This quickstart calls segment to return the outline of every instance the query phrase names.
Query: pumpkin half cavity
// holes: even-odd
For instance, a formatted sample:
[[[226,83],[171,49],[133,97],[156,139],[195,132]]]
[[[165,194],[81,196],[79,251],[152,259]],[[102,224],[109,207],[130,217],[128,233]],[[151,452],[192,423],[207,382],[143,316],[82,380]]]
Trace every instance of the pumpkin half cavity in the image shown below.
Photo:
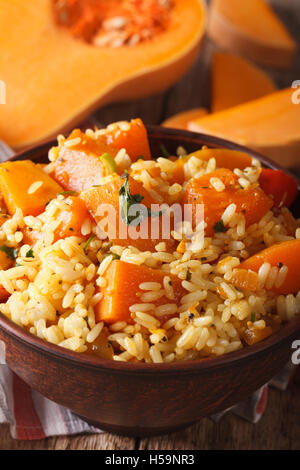
[[[165,30],[168,26],[170,12],[172,8],[172,4],[171,0],[65,0],[52,0],[55,18],[57,24],[68,29],[72,35],[100,47],[120,47],[124,45],[133,46],[143,41],[148,40]]]

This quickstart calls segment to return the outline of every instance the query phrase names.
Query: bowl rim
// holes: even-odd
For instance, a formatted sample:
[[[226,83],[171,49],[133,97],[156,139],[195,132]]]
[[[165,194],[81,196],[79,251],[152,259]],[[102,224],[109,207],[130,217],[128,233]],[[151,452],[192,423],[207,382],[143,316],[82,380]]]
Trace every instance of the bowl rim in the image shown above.
[[[139,373],[150,374],[181,374],[197,373],[209,369],[216,369],[231,364],[262,355],[267,350],[271,351],[280,343],[293,339],[300,330],[300,317],[296,318],[266,339],[258,343],[224,355],[185,361],[162,363],[122,362],[93,356],[86,353],[78,353],[48,342],[32,334],[0,313],[0,328],[7,335],[22,343],[30,349],[38,351],[43,354],[52,356],[62,361],[71,362],[76,365],[97,370],[107,370],[111,372],[129,374]],[[192,143],[202,145],[198,142],[202,141],[216,148],[225,148],[248,153],[251,157],[259,159],[263,165],[273,169],[279,169],[296,178],[300,192],[300,180],[287,170],[271,160],[255,151],[233,142],[209,135],[182,130],[150,125],[146,126],[150,141],[152,135],[175,140],[180,139],[180,143]],[[26,149],[10,158],[11,161],[29,158],[48,151],[51,146],[56,145],[56,141],[52,140]]]

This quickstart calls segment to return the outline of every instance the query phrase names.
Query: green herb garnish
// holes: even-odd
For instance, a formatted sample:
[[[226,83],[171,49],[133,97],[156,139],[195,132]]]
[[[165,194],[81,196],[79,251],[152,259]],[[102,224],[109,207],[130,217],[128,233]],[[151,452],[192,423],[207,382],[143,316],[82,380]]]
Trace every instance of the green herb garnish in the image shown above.
[[[108,174],[113,174],[115,171],[116,173],[117,166],[114,158],[108,153],[105,153],[100,156],[100,159],[106,168],[108,172]]]
[[[227,226],[226,228],[223,221],[222,219],[216,223],[213,228],[216,234],[217,233],[223,233],[228,231],[228,230]]]
[[[108,253],[106,254],[105,254],[104,258],[108,258],[106,257],[111,256],[113,257],[113,260],[120,260],[120,256],[114,253]]]
[[[10,259],[15,260],[18,256],[18,250],[11,247],[9,247],[5,245],[1,246],[0,245],[0,250],[6,254]]]
[[[254,323],[256,318],[256,313],[254,312],[252,312],[251,317],[252,318],[250,318],[252,323]]]
[[[139,155],[136,160],[136,161],[141,160],[145,160],[145,157],[143,155]]]
[[[126,225],[135,226],[142,224],[140,223],[148,217],[156,217],[160,216],[162,212],[152,212],[151,209],[147,208],[140,204],[143,200],[144,196],[137,194],[133,195],[130,191],[129,182],[129,175],[126,171],[121,178],[125,179],[124,183],[121,187],[119,191],[119,205],[121,213],[122,220]],[[129,215],[130,209],[132,205],[137,205],[138,215]]]
[[[76,195],[76,192],[74,191],[61,191],[63,192],[59,192],[58,195],[68,196],[69,195]]]
[[[87,249],[90,244],[92,241],[96,236],[97,235],[92,235],[86,242],[83,247],[83,249],[85,253],[86,255],[87,253]]]
[[[165,158],[169,158],[171,155],[166,148],[164,144],[161,144],[160,147],[162,153]]]
[[[34,253],[32,249],[29,249],[26,254],[25,257],[28,258],[34,258]]]

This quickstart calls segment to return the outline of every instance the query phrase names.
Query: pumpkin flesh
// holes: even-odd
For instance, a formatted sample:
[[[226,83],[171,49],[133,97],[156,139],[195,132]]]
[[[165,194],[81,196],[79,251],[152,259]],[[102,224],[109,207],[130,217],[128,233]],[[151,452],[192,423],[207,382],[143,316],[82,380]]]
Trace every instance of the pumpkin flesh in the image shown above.
[[[195,59],[204,33],[205,17],[204,2],[197,0],[174,0],[167,30],[151,39],[133,47],[108,48],[92,46],[74,38],[66,30],[55,25],[50,1],[40,0],[33,0],[29,2],[0,0],[0,23],[2,52],[0,58],[1,79],[7,84],[7,95],[10,99],[0,110],[0,137],[14,148],[22,148],[57,135],[61,131],[66,131],[86,117],[95,109],[107,103],[143,97],[163,90],[180,78]]]

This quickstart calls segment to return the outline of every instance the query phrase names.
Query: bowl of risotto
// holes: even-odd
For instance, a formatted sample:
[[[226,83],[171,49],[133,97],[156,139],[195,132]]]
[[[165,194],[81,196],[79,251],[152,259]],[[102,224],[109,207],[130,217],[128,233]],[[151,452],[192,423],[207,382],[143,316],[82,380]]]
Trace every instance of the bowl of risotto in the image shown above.
[[[127,122],[116,122],[103,129],[74,130],[67,136],[59,135],[57,140],[29,150],[0,165],[0,338],[5,346],[6,360],[14,372],[40,393],[71,410],[102,429],[129,435],[152,435],[172,431],[196,422],[202,417],[225,409],[243,399],[272,378],[291,357],[293,342],[300,334],[300,250],[299,187],[296,179],[267,159],[238,145],[205,135],[144,125],[140,118]]]

